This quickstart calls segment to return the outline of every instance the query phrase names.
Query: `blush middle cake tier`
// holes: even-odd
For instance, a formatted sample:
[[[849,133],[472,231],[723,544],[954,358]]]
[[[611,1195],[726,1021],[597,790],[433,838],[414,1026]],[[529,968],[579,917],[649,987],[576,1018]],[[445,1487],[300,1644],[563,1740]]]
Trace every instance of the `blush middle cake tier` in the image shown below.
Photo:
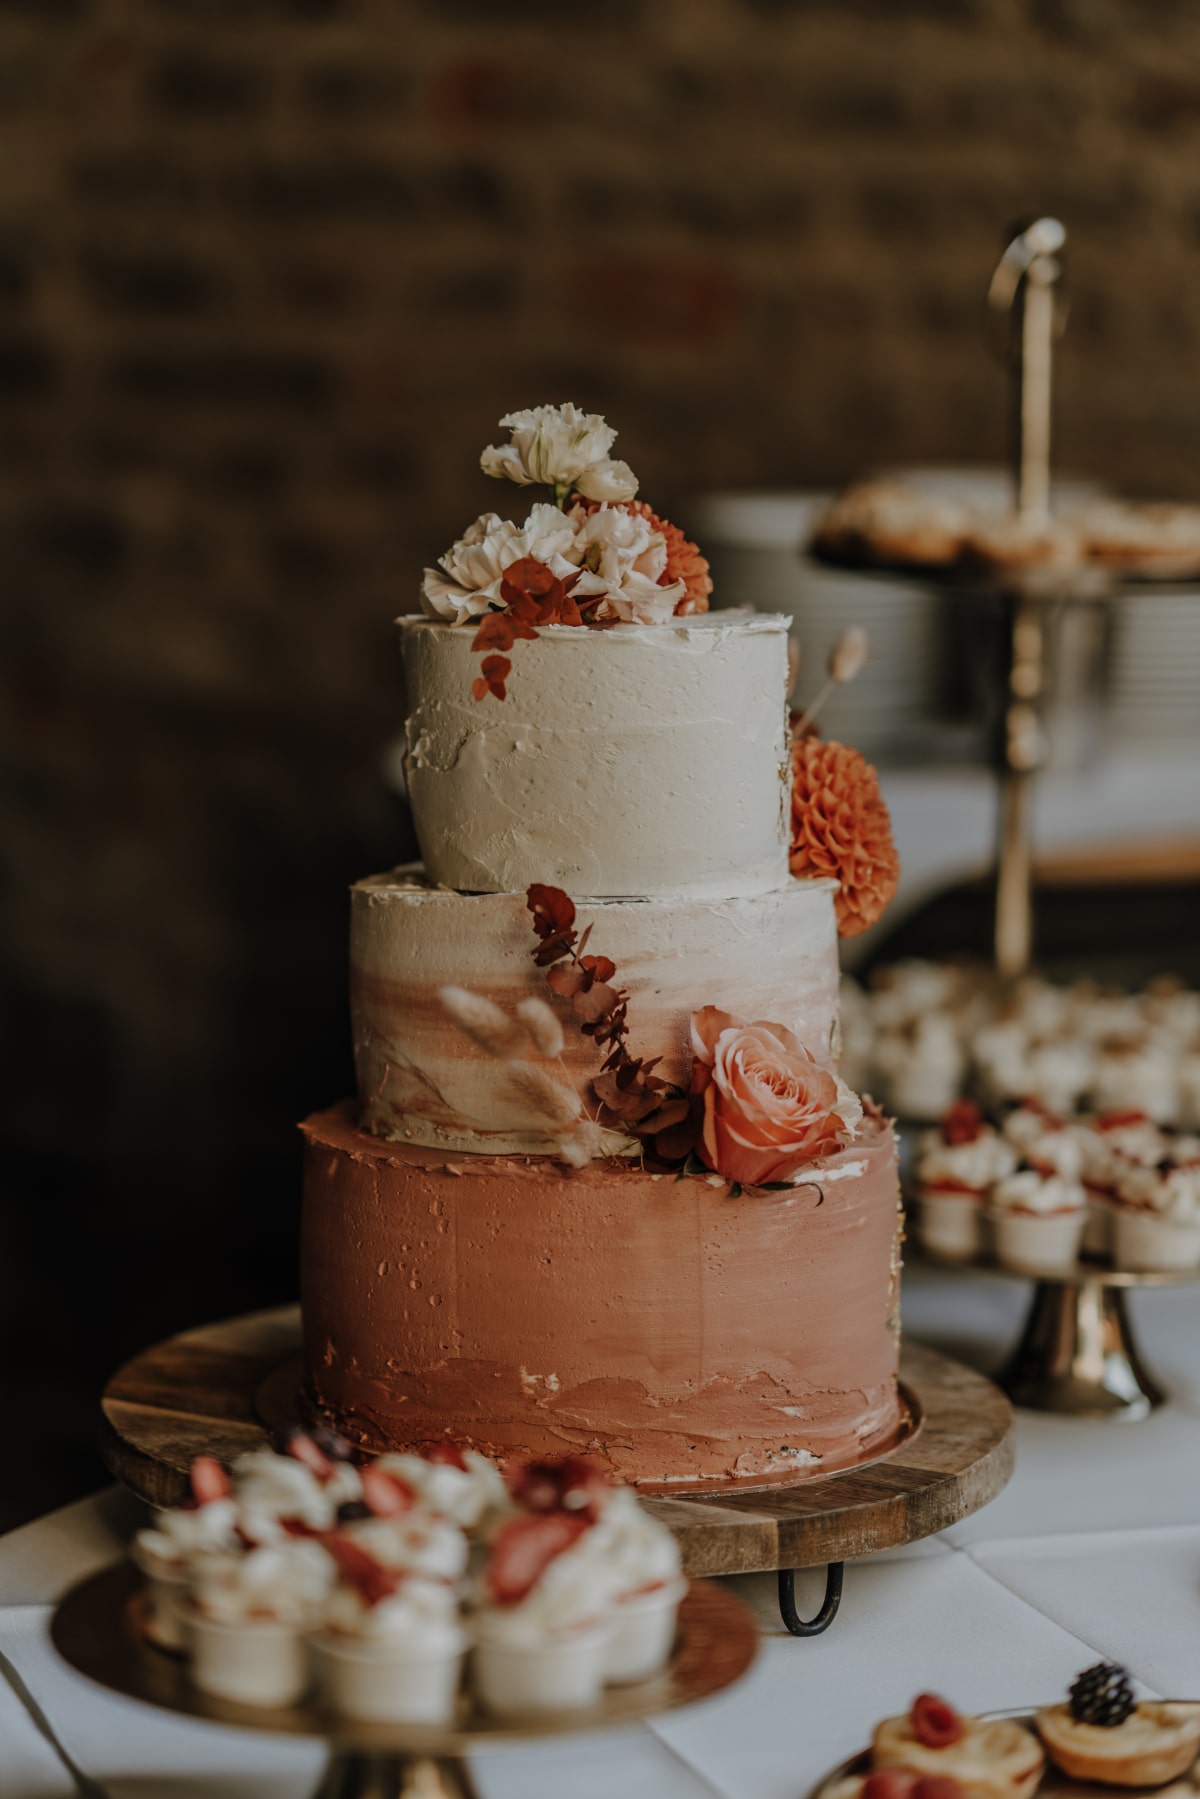
[[[525,1111],[497,1079],[497,1064],[455,1026],[438,997],[445,985],[464,986],[505,1008],[549,990],[531,952],[537,947],[524,894],[461,894],[433,886],[416,870],[398,870],[359,881],[351,891],[351,1005],[358,1088],[364,1128],[384,1137],[460,1151],[546,1152],[554,1148],[536,1114]],[[594,901],[578,906],[578,929],[593,928],[592,948],[614,958],[630,998],[635,1053],[661,1059],[659,1074],[686,1087],[691,1074],[690,1015],[698,992],[711,1004],[752,1017],[769,1017],[788,1027],[822,1064],[836,1056],[838,965],[833,881],[790,879],[777,891],[733,899]],[[591,1112],[590,1084],[601,1059],[590,1039],[571,1029],[563,1051],[563,1068]],[[606,1147],[636,1152],[638,1146],[614,1133]]]
[[[706,1487],[734,1480],[820,1474],[882,1454],[897,1439],[901,1418],[898,1390],[899,1211],[894,1137],[884,1122],[866,1120],[851,1148],[812,1164],[810,1180],[784,1192],[756,1190],[734,1199],[724,1180],[652,1175],[637,1167],[601,1160],[572,1173],[544,1158],[464,1156],[382,1141],[357,1129],[352,1104],[308,1119],[301,1268],[307,1390],[316,1411],[370,1449],[424,1445],[447,1438],[497,1456],[590,1452],[626,1481]]]

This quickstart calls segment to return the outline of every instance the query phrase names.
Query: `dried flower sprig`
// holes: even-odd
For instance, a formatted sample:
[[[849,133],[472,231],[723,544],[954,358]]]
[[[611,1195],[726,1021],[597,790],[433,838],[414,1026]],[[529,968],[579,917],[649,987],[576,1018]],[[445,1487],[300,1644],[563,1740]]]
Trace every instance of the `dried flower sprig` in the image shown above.
[[[555,1080],[544,1068],[528,1058],[530,1049],[552,1060],[561,1055],[564,1043],[561,1024],[550,1007],[535,995],[521,1001],[512,1017],[485,996],[460,987],[447,985],[438,994],[446,1013],[483,1052],[503,1064],[502,1089],[512,1104],[532,1115],[557,1144],[557,1154],[572,1166],[583,1166],[598,1152],[603,1134],[592,1120],[583,1115],[582,1101],[575,1089]]]
[[[535,883],[527,890],[527,904],[539,942],[533,957],[538,966],[545,967],[550,988],[569,1002],[583,1032],[606,1052],[600,1073],[592,1081],[593,1090],[604,1111],[662,1162],[674,1163],[687,1157],[697,1140],[699,1127],[698,1112],[686,1093],[654,1072],[661,1058],[635,1058],[628,1049],[628,992],[612,984],[617,965],[609,958],[585,953],[592,929],[589,925],[581,936],[575,929],[576,906],[562,889]]]
[[[535,558],[527,557],[508,566],[500,587],[506,610],[486,613],[472,641],[472,650],[488,652],[472,687],[473,697],[479,702],[490,692],[501,701],[506,697],[506,680],[512,669],[507,653],[519,638],[537,640],[537,627],[555,623],[604,629],[606,624],[593,616],[605,595],[596,595],[576,601],[572,594],[581,572],[562,579]]]
[[[793,724],[793,734],[798,737],[803,736],[836,687],[853,681],[861,671],[868,657],[870,647],[868,634],[861,626],[850,626],[840,634],[832,649],[827,666],[827,680],[814,699]]]

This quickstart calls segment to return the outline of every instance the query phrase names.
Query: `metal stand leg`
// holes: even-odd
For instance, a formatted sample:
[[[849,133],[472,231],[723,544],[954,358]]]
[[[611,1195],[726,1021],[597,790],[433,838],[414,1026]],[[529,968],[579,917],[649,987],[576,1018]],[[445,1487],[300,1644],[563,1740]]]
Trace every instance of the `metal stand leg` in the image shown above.
[[[1044,1279],[1038,1282],[1019,1348],[998,1382],[1015,1403],[1039,1411],[1086,1417],[1113,1417],[1129,1421],[1144,1419],[1165,1397],[1140,1360],[1122,1290],[1097,1280],[1072,1284]]]
[[[479,1799],[465,1761],[457,1757],[426,1756],[389,1753],[359,1753],[335,1750],[313,1799]]]
[[[800,1619],[795,1606],[795,1571],[791,1569],[780,1570],[778,1576],[779,1607],[784,1625],[791,1634],[798,1637],[811,1637],[821,1634],[830,1627],[839,1609],[843,1592],[844,1562],[828,1564],[825,1595],[820,1610],[811,1621]]]

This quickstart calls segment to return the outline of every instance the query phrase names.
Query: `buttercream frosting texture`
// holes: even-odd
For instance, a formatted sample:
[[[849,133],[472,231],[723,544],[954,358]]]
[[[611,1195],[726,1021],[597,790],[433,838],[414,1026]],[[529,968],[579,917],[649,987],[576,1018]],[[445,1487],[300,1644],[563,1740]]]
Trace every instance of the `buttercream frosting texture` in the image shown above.
[[[409,1447],[450,1437],[494,1455],[587,1452],[600,1455],[625,1480],[675,1484],[829,1471],[889,1447],[898,1429],[898,1192],[892,1132],[869,1120],[852,1147],[813,1165],[810,1181],[786,1192],[730,1197],[727,1183],[692,1177],[680,1181],[602,1162],[569,1175],[547,1160],[442,1154],[379,1141],[354,1129],[352,1106],[308,1120],[302,1254],[302,1290],[309,1393],[324,1415],[371,1447]]]
[[[564,886],[576,900],[591,896],[702,895],[722,898],[777,888],[786,883],[790,784],[785,714],[787,618],[719,614],[655,625],[623,624],[605,631],[551,625],[515,648],[505,701],[472,699],[471,683],[479,671],[469,629],[421,619],[401,620],[408,703],[406,773],[415,827],[429,877],[439,884],[467,892],[519,892],[535,881]]]
[[[416,871],[399,870],[361,880],[351,891],[351,1008],[362,1123],[375,1134],[455,1150],[549,1152],[544,1121],[522,1113],[491,1060],[456,1027],[437,996],[448,985],[467,987],[510,1011],[525,997],[540,995],[561,1009],[566,1029],[561,1072],[594,1112],[589,1086],[603,1058],[549,989],[531,954],[538,947],[523,894],[460,894],[433,887]],[[634,1054],[662,1058],[660,1074],[687,1087],[691,1072],[690,1017],[698,993],[717,1006],[770,1018],[791,1030],[821,1064],[830,1062],[838,999],[837,942],[832,882],[789,879],[780,890],[725,900],[677,899],[595,902],[578,907],[578,929],[592,928],[591,949],[616,961],[619,983],[629,991]]]

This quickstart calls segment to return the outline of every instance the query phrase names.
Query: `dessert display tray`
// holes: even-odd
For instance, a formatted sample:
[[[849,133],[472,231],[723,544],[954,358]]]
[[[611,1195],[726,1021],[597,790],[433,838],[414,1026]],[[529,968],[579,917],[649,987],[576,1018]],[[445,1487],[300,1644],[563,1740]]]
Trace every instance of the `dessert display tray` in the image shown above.
[[[208,1696],[191,1685],[183,1658],[154,1648],[141,1630],[142,1580],[131,1562],[122,1560],[84,1580],[67,1594],[54,1613],[50,1635],[61,1657],[76,1670],[110,1691],[189,1718],[294,1737],[317,1738],[329,1743],[331,1761],[314,1799],[396,1799],[405,1794],[431,1799],[472,1799],[475,1789],[464,1759],[468,1752],[548,1736],[618,1727],[706,1698],[741,1678],[755,1657],[757,1634],[751,1614],[731,1593],[709,1583],[693,1583],[681,1606],[677,1643],[670,1661],[661,1674],[634,1686],[607,1689],[600,1703],[586,1711],[497,1720],[470,1709],[468,1701],[452,1728],[362,1723],[328,1714],[312,1703],[276,1709],[240,1705]]]
[[[984,1256],[969,1261],[941,1256],[917,1241],[916,1251],[925,1261],[969,1274],[985,1274],[1034,1283],[1030,1307],[1017,1348],[996,1379],[1013,1402],[1027,1409],[1071,1416],[1135,1422],[1143,1419],[1170,1397],[1146,1367],[1138,1348],[1125,1295],[1132,1291],[1200,1283],[1200,1269],[1153,1272],[1124,1271],[1098,1262],[1079,1261],[1071,1270],[1021,1271]]]
[[[1155,1789],[1133,1789],[1074,1780],[1048,1762],[1036,1791],[1035,1799],[1051,1799],[1051,1795],[1072,1799],[1118,1799],[1122,1792],[1149,1792]],[[828,1772],[810,1791],[807,1799],[817,1799],[838,1780],[868,1773],[870,1764],[870,1748],[864,1748]],[[982,1714],[983,1719],[1015,1721],[1033,1728],[1035,1710],[1018,1708]],[[1177,1795],[1183,1790],[1196,1789],[1199,1763],[1181,1781],[1172,1782],[1162,1792]]]
[[[843,1563],[936,1534],[976,1511],[1002,1491],[1013,1470],[1012,1410],[1008,1400],[988,1378],[933,1350],[905,1342],[901,1356],[901,1380],[912,1428],[897,1448],[872,1462],[823,1477],[803,1473],[787,1484],[644,1498],[648,1510],[672,1530],[680,1544],[685,1571],[693,1577],[779,1570],[781,1611],[793,1635],[815,1635],[831,1622],[840,1601]],[[299,1396],[300,1308],[286,1307],[192,1330],[141,1353],[111,1378],[103,1398],[103,1449],[113,1474],[154,1506],[176,1505],[184,1496],[190,1461],[203,1452],[225,1460],[266,1444]],[[827,1601],[813,1621],[798,1618],[792,1588],[795,1569],[828,1566]]]

